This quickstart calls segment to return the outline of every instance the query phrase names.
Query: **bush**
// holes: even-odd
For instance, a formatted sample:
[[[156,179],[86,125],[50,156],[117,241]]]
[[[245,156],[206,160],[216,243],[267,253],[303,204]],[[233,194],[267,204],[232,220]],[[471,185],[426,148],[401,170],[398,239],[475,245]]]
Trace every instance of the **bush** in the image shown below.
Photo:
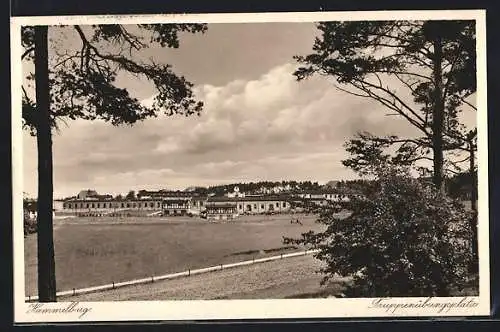
[[[36,218],[30,218],[29,212],[25,211],[24,214],[24,235],[26,236],[37,232],[37,222]]]
[[[340,207],[330,206],[317,208],[314,212],[319,214],[318,222],[327,226],[325,231],[304,233],[300,239],[285,239],[285,243],[305,244],[320,250],[316,257],[327,264],[322,270],[325,274],[324,282],[338,276],[353,276],[353,282],[348,286],[345,296],[352,297],[421,296],[451,296],[453,291],[465,289],[469,280],[468,271],[473,260],[472,249],[472,233],[469,222],[471,215],[466,211],[461,203],[438,192],[433,185],[411,177],[406,172],[387,170],[378,174],[377,180],[366,186],[363,197],[353,199],[344,205],[352,212],[347,217],[341,218],[336,215]]]

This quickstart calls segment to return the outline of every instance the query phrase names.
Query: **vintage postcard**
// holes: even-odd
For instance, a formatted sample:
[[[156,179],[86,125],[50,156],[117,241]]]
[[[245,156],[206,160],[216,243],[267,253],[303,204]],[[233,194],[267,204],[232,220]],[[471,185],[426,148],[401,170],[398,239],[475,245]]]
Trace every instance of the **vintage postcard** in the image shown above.
[[[467,316],[490,315],[485,15],[484,10],[451,11],[401,11],[54,17],[15,17],[11,19],[13,164],[14,188],[15,323],[174,320]]]

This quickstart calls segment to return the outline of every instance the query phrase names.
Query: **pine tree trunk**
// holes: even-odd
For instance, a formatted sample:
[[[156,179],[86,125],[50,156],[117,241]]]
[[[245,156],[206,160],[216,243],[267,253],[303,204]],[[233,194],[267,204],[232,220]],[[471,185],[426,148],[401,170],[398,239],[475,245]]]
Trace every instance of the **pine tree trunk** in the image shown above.
[[[444,108],[443,89],[442,68],[442,42],[440,36],[436,36],[433,43],[434,49],[433,74],[434,86],[434,98],[432,130],[433,154],[433,181],[436,187],[442,192],[444,192],[444,167],[443,144],[444,118],[445,109]],[[435,25],[435,29],[439,29],[439,25]],[[434,33],[438,33],[436,30]]]
[[[37,205],[38,275],[38,293],[40,302],[56,302],[56,291],[55,268],[53,237],[53,178],[52,155],[52,146],[50,112],[50,98],[48,68],[48,30],[47,26],[37,26],[35,29],[35,71],[36,93],[37,115],[37,125],[36,129],[37,137],[38,163],[38,201]]]
[[[478,209],[477,208],[477,179],[475,169],[475,149],[473,141],[473,138],[469,143],[469,151],[470,163],[469,170],[471,178],[471,210],[477,213]]]
[[[470,169],[469,170],[471,178],[471,208],[473,212],[473,216],[470,220],[470,226],[472,234],[472,253],[473,257],[470,272],[474,273],[478,273],[478,226],[477,222],[478,218],[477,195],[477,177],[475,169],[475,152],[474,139],[475,138],[471,137],[469,144]]]

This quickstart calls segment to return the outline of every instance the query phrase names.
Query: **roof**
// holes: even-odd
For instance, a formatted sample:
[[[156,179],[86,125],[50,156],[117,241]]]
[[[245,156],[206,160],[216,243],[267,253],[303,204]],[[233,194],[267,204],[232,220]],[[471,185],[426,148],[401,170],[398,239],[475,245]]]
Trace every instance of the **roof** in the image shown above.
[[[78,195],[85,194],[87,196],[91,196],[98,195],[98,193],[94,190],[88,189],[86,190],[81,190]]]
[[[237,206],[234,204],[229,203],[231,202],[225,203],[221,202],[221,203],[214,205],[209,205],[205,208],[207,208],[207,210],[221,208],[234,208]]]
[[[176,191],[172,191],[161,189],[163,190],[156,191],[140,190],[137,194],[138,197],[144,196],[165,197],[189,197],[193,196],[193,192]]]
[[[236,201],[234,200],[229,199],[225,200],[221,200],[211,201],[207,201],[206,205],[207,207],[212,206],[220,206],[227,205],[236,206]]]
[[[287,195],[265,195],[261,196],[256,196],[236,197],[232,198],[228,197],[209,197],[207,201],[208,202],[245,202],[266,201],[283,201],[288,200],[291,198]]]
[[[202,201],[207,200],[208,197],[204,196],[206,197],[200,196],[193,196],[192,199],[194,201]]]
[[[188,201],[186,200],[166,200],[165,202],[164,200],[164,205],[179,204],[183,204],[183,205],[188,203]]]

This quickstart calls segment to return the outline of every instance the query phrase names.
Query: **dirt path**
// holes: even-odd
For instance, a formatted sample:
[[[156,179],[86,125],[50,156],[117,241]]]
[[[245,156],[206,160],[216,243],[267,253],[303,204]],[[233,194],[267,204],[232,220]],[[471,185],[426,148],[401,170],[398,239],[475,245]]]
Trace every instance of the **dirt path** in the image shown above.
[[[221,299],[254,299],[299,297],[305,294],[317,293],[325,290],[319,284],[322,276],[316,272],[320,266],[320,262],[310,256],[302,256],[225,270],[183,278],[163,281],[97,293],[68,297],[59,301],[129,301],[152,300],[178,300]]]

